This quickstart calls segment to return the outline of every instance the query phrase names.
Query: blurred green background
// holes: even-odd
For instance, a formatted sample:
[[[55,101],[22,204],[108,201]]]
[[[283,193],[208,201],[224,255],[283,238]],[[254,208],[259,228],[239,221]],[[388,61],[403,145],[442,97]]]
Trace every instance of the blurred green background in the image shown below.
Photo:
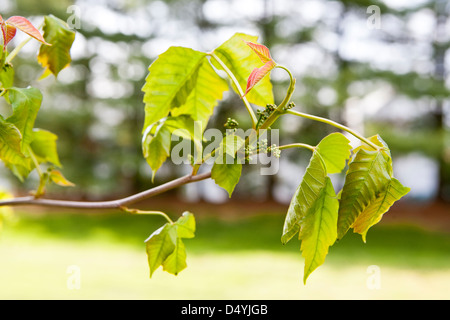
[[[278,298],[282,299],[335,298],[450,298],[447,289],[450,284],[450,105],[449,101],[450,39],[449,3],[444,0],[347,1],[307,0],[198,0],[68,1],[2,0],[1,16],[23,15],[38,26],[44,14],[52,14],[75,25],[77,33],[72,51],[73,63],[57,77],[37,81],[42,71],[35,59],[37,44],[30,41],[16,60],[16,86],[34,85],[44,91],[44,101],[35,126],[55,132],[60,137],[58,146],[64,174],[78,186],[68,189],[50,188],[51,196],[83,200],[107,199],[132,194],[186,173],[187,168],[166,163],[152,184],[150,169],[143,158],[140,144],[144,113],[141,90],[150,63],[170,46],[179,45],[205,51],[215,48],[236,32],[255,34],[270,49],[275,60],[291,69],[298,80],[294,100],[298,109],[341,122],[369,136],[379,132],[393,152],[395,176],[412,191],[369,233],[367,245],[351,234],[332,248],[326,263],[312,275],[306,287],[301,284],[303,264],[297,243],[281,246],[279,238],[287,206],[311,156],[306,151],[290,150],[283,153],[278,175],[261,177],[258,168],[246,167],[232,200],[210,180],[181,188],[155,202],[145,203],[143,207],[167,211],[175,218],[187,209],[197,214],[198,228],[197,237],[187,243],[189,268],[175,278],[160,271],[149,281],[143,240],[162,223],[158,218],[121,216],[116,214],[57,212],[35,208],[18,208],[13,220],[4,226],[0,244],[0,298],[143,298]],[[287,118],[279,123],[284,143],[295,141],[315,144],[334,128],[297,118]],[[247,121],[245,109],[237,96],[229,93],[215,110],[210,126],[221,127],[230,114],[243,124]],[[22,195],[37,185],[36,177],[32,175],[22,185],[2,166],[0,170],[0,187]],[[82,281],[80,290],[68,290],[67,266],[79,266]],[[366,269],[371,265],[379,266],[382,277],[381,289],[369,290],[366,282],[370,275]],[[282,72],[274,71],[272,77],[276,101],[283,97],[288,81]],[[342,176],[333,177],[336,188],[342,183]],[[19,32],[11,47],[23,40]],[[380,20],[374,15],[379,8]]]

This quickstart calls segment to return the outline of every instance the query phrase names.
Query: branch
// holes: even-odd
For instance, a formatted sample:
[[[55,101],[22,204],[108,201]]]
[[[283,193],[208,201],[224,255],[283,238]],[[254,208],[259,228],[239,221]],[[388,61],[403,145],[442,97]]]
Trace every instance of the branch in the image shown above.
[[[74,208],[75,209],[121,209],[129,205],[139,202],[168,191],[175,188],[189,183],[204,180],[210,178],[211,172],[195,175],[190,174],[168,182],[159,186],[147,190],[124,198],[108,201],[85,202],[81,201],[73,201],[37,198],[32,196],[22,197],[0,201],[0,206],[16,206],[31,205],[49,207]]]

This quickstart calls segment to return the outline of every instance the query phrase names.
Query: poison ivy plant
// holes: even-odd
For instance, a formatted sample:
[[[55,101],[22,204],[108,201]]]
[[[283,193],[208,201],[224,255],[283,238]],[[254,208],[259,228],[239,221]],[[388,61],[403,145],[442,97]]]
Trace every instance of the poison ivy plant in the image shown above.
[[[133,209],[130,205],[185,184],[210,178],[231,197],[246,165],[250,165],[255,157],[266,155],[280,157],[282,150],[290,148],[306,148],[312,152],[309,164],[289,205],[281,237],[282,243],[288,243],[296,234],[301,242],[300,249],[305,260],[303,279],[304,284],[313,271],[323,264],[331,246],[351,229],[360,234],[364,242],[369,229],[377,223],[393,204],[410,191],[394,177],[390,149],[378,134],[368,138],[347,127],[330,120],[294,110],[295,104],[291,99],[295,88],[296,80],[287,68],[278,64],[272,57],[268,48],[257,42],[256,36],[237,33],[218,47],[206,53],[183,47],[171,47],[159,56],[149,67],[149,73],[142,88],[145,114],[142,131],[142,152],[154,175],[172,155],[180,139],[188,142],[189,151],[185,156],[193,168],[190,174],[137,194],[111,201],[90,202],[57,200],[45,198],[46,186],[50,182],[67,188],[74,185],[63,176],[57,149],[57,135],[46,130],[34,127],[43,99],[41,92],[35,87],[19,88],[14,86],[14,68],[12,61],[26,42],[33,38],[41,43],[37,60],[45,70],[41,78],[52,74],[56,77],[71,61],[70,51],[76,35],[64,21],[50,15],[45,17],[42,26],[36,29],[26,18],[15,16],[5,20],[0,16],[2,39],[0,46],[0,94],[11,107],[8,116],[0,114],[0,160],[22,181],[35,169],[39,176],[39,184],[29,197],[14,198],[5,192],[0,191],[0,218],[10,212],[6,206],[21,205],[38,205],[90,209],[120,209],[129,214],[160,215],[168,221],[145,241],[151,278],[158,268],[175,275],[186,268],[186,248],[182,239],[194,238],[196,226],[194,215],[187,211],[175,222],[164,212]],[[269,144],[264,137],[278,118],[289,116],[297,116],[331,125],[356,137],[362,144],[354,149],[342,132],[336,132],[324,137],[315,147],[299,142],[285,145]],[[219,132],[221,143],[213,148],[203,148],[206,140],[203,134],[215,109],[228,89],[238,94],[251,119],[252,128],[243,128],[231,117]],[[277,67],[287,72],[290,82],[285,96],[279,104],[275,104],[269,73]],[[10,53],[7,49],[18,29],[30,36]],[[346,168],[343,190],[335,190],[330,175],[343,172]],[[212,164],[210,172],[198,173],[204,164]],[[238,135],[240,129],[249,130],[250,134]]]

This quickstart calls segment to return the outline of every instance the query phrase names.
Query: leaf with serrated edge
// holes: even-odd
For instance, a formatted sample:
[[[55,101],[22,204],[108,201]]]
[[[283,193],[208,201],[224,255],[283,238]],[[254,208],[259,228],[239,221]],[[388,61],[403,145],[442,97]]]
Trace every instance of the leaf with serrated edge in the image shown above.
[[[338,208],[339,204],[334,191],[330,178],[326,176],[325,186],[321,190],[318,197],[302,223],[302,229],[299,238],[302,241],[301,246],[302,255],[305,259],[304,276],[303,280],[305,284],[310,274],[318,267],[323,264],[328,253],[329,247],[333,245],[336,239],[337,235],[336,229]]]
[[[339,133],[332,133],[323,139],[318,145],[316,149],[319,153],[324,161],[326,168],[327,173],[330,174],[339,173],[345,168],[346,162],[350,157],[352,148],[349,141],[343,134]]]
[[[175,249],[177,241],[176,227],[172,224],[166,223],[165,225],[154,232],[146,241],[146,248],[148,259],[148,263],[150,270],[150,278],[155,271],[172,253]]]
[[[341,239],[345,234],[357,218],[365,209],[379,194],[385,191],[391,179],[391,161],[389,156],[383,151],[373,151],[362,148],[357,151],[355,156],[350,163],[342,191],[339,210],[338,225],[338,238]]]
[[[185,104],[190,94],[195,87],[199,72],[201,66],[207,54],[192,49],[181,47],[170,47],[167,51],[160,55],[149,67],[149,73],[146,79],[146,82],[142,89],[144,96],[143,100],[145,104],[145,120],[143,132],[151,125],[167,116],[171,109],[179,107]]]
[[[213,113],[214,108],[223,97],[223,93],[228,90],[228,83],[217,74],[210,64],[208,60],[205,59],[201,65],[197,76],[196,83],[184,104],[176,108],[171,109],[171,114],[174,116],[183,115],[190,115],[194,121],[201,121],[203,130],[206,126],[210,117]]]
[[[403,186],[396,178],[392,178],[387,187],[385,191],[379,195],[376,199],[371,202],[357,218],[353,224],[352,227],[355,233],[361,234],[364,242],[366,242],[366,234],[370,227],[371,227],[380,221],[382,217],[390,208],[394,203],[394,202],[399,200],[409,192],[410,188]]]
[[[43,28],[45,40],[53,45],[51,46],[43,46],[41,45],[38,56],[38,61],[41,65],[52,73],[56,77],[62,69],[68,66],[71,62],[70,50],[75,38],[75,32],[68,26],[66,22],[51,15],[45,17],[45,23]],[[48,74],[48,72],[44,72],[43,77]]]

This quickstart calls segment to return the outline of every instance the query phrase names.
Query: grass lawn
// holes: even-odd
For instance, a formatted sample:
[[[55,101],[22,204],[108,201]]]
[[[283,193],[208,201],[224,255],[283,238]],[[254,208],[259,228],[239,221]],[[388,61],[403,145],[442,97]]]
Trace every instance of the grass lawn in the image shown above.
[[[381,223],[370,230],[365,245],[357,234],[348,234],[343,240],[332,247],[325,263],[310,276],[305,287],[302,282],[303,272],[303,259],[299,251],[299,242],[294,239],[284,247],[280,242],[280,237],[284,216],[280,214],[269,214],[236,219],[221,220],[209,217],[197,217],[197,238],[185,240],[188,253],[188,268],[175,277],[159,269],[150,280],[146,258],[144,240],[157,228],[165,222],[158,217],[140,216],[126,216],[122,214],[96,215],[92,216],[75,214],[19,214],[17,223],[5,226],[0,238],[0,299],[450,299],[450,234],[427,231],[413,226],[385,224]],[[370,286],[374,275],[373,270],[377,271],[378,287]],[[75,283],[79,284],[79,288],[71,286]]]

